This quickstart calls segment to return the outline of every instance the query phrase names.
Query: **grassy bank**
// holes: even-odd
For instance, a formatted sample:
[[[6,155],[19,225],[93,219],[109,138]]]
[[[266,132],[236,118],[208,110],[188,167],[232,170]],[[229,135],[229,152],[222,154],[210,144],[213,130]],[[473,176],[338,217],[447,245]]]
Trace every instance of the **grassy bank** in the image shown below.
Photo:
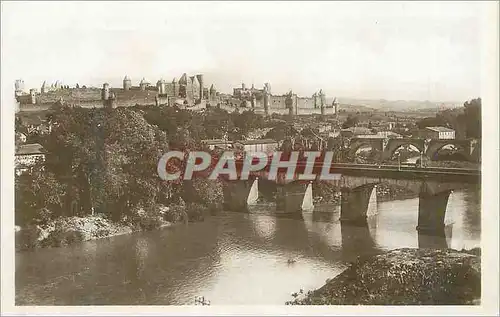
[[[378,255],[364,258],[360,258],[341,274],[330,280],[322,288],[303,294],[294,294],[296,298],[285,304],[292,305],[464,305],[479,304],[481,296],[481,267],[479,250],[468,251],[423,249],[397,249]]]

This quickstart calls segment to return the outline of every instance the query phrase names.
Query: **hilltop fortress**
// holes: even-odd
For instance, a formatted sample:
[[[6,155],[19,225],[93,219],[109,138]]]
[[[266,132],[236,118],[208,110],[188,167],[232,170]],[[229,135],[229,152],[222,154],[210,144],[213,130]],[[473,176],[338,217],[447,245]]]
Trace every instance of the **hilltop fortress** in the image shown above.
[[[325,115],[337,113],[338,107],[338,103],[335,98],[331,105],[326,104],[326,97],[321,89],[310,97],[301,97],[291,91],[286,94],[280,95],[273,95],[271,91],[271,87],[269,83],[265,83],[263,89],[256,89],[253,84],[250,89],[243,83],[241,88],[234,88],[232,98],[227,98],[221,102],[226,105],[238,106],[246,108],[253,108],[257,112],[261,112],[267,115],[274,113],[296,115],[301,115],[318,114]]]
[[[132,80],[126,75],[123,80],[122,88],[112,88],[108,83],[104,83],[101,88],[81,86],[70,87],[57,81],[49,86],[44,82],[39,91],[33,88],[27,93],[24,89],[24,82],[20,80],[15,81],[15,97],[19,105],[19,111],[32,111],[48,109],[56,102],[88,108],[97,107],[124,107],[140,105],[177,106],[195,110],[203,109],[208,105],[220,107],[230,111],[252,109],[257,113],[268,115],[274,113],[295,115],[318,114],[325,115],[337,113],[338,102],[334,101],[331,105],[327,105],[325,95],[321,90],[310,97],[299,97],[291,91],[282,95],[272,95],[270,83],[265,83],[263,89],[257,89],[253,86],[249,89],[244,84],[239,88],[234,88],[232,95],[220,93],[215,88],[213,84],[208,88],[206,88],[203,74],[189,76],[185,73],[177,79],[167,82],[161,78],[153,85],[143,77],[137,86],[132,85]]]

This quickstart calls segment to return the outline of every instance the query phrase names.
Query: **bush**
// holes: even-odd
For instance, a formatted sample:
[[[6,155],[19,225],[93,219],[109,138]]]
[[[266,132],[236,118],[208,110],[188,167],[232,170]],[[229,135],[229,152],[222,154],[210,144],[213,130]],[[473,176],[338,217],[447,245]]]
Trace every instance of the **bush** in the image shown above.
[[[31,249],[40,245],[38,240],[41,231],[38,226],[30,225],[17,232],[15,237],[15,241],[16,249],[18,250]]]
[[[188,216],[186,212],[186,207],[181,205],[170,205],[168,209],[164,212],[163,216],[166,221],[168,221],[172,223],[176,223],[184,221],[188,221]]]
[[[38,220],[36,221],[42,224],[47,224],[52,218],[53,220],[53,212],[52,212],[47,208],[40,208],[42,209],[38,209],[36,213],[36,218],[34,219]]]
[[[85,240],[82,232],[77,230],[69,229],[64,225],[62,221],[55,222],[55,229],[48,234],[47,238],[41,241],[41,245],[45,246],[49,246],[56,247],[69,245],[76,242],[81,242]]]
[[[293,305],[411,305],[468,305],[479,302],[481,295],[481,265],[479,256],[471,255],[478,250],[463,252],[454,250],[424,249],[398,249],[381,254],[364,258],[360,258],[342,273],[338,275],[318,290],[306,293],[304,297],[286,303]]]
[[[188,214],[188,219],[190,222],[203,221],[205,217],[205,212],[207,209],[207,207],[201,204],[193,203],[189,203],[186,209],[187,216]]]
[[[313,183],[313,189],[314,187],[313,194],[315,199],[320,199],[321,202],[328,203],[336,203],[338,202],[340,197],[339,196],[338,189],[336,185],[332,183],[324,181],[321,181]]]
[[[142,230],[152,230],[161,227],[165,223],[162,212],[160,206],[156,205],[152,205],[145,208],[137,208],[133,210],[132,221],[135,226],[137,226]]]
[[[198,178],[193,181],[193,185],[203,204],[211,208],[213,208],[218,205],[223,203],[224,199],[223,192],[223,188],[222,181],[218,180],[210,180]]]

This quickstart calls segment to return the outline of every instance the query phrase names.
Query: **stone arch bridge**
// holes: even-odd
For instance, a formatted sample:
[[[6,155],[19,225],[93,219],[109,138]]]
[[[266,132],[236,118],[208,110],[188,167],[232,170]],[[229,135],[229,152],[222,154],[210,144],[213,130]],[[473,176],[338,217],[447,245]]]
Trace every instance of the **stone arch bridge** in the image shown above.
[[[470,187],[480,183],[480,171],[460,169],[435,169],[425,170],[409,169],[405,170],[370,167],[364,168],[347,166],[337,168],[338,173],[336,179],[329,180],[341,193],[341,222],[360,224],[366,223],[369,199],[376,185],[382,183],[392,184],[407,188],[416,193],[419,198],[418,221],[417,231],[434,234],[441,234],[444,230],[444,218],[449,195],[453,190]],[[253,176],[250,180],[225,181],[224,188],[224,199],[225,207],[230,210],[241,211],[247,210],[251,189],[257,187],[261,191],[259,184],[265,184],[265,191],[275,191],[276,199],[277,213],[286,214],[301,214],[305,199],[312,199],[306,197],[306,190],[315,190],[314,181],[305,181],[293,180],[282,183],[277,183],[265,178],[265,175]],[[273,183],[275,188],[271,188]]]
[[[359,138],[352,138],[349,147],[349,153],[352,157],[360,147],[370,147],[381,153],[380,161],[390,160],[394,154],[396,150],[403,146],[410,145],[414,147],[422,154],[431,159],[435,159],[439,150],[448,145],[452,145],[458,148],[458,153],[460,153],[464,160],[476,162],[480,161],[480,140],[431,140],[402,138],[400,139],[381,139]]]

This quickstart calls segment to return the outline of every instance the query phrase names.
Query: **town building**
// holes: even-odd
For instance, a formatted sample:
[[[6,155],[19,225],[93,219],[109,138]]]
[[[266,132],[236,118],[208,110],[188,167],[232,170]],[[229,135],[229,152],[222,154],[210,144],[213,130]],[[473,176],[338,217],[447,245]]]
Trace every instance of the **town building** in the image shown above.
[[[271,153],[278,150],[279,146],[279,145],[278,141],[271,139],[256,139],[254,140],[245,140],[235,141],[235,145],[240,146],[242,147],[245,153],[251,153],[258,152]]]
[[[402,135],[392,131],[378,131],[376,135],[380,136],[384,138],[402,138]]]
[[[233,142],[231,141],[226,140],[222,139],[206,139],[208,140],[203,140],[200,142],[211,150],[213,150],[217,148],[226,149],[231,149],[233,146]]]
[[[437,126],[438,127],[427,127],[424,129],[420,130],[419,134],[421,138],[430,139],[455,139],[455,130],[449,128]]]
[[[26,134],[20,132],[16,132],[15,135],[16,142],[21,143],[25,143],[27,141],[27,137]]]
[[[29,172],[34,165],[39,161],[45,161],[45,150],[42,145],[36,143],[31,144],[27,144],[19,145],[16,150],[15,157],[15,166],[16,174],[20,175],[25,172]]]
[[[356,137],[360,135],[375,135],[373,134],[371,129],[364,127],[352,127],[350,128],[341,129],[340,131],[340,135],[343,137]]]

